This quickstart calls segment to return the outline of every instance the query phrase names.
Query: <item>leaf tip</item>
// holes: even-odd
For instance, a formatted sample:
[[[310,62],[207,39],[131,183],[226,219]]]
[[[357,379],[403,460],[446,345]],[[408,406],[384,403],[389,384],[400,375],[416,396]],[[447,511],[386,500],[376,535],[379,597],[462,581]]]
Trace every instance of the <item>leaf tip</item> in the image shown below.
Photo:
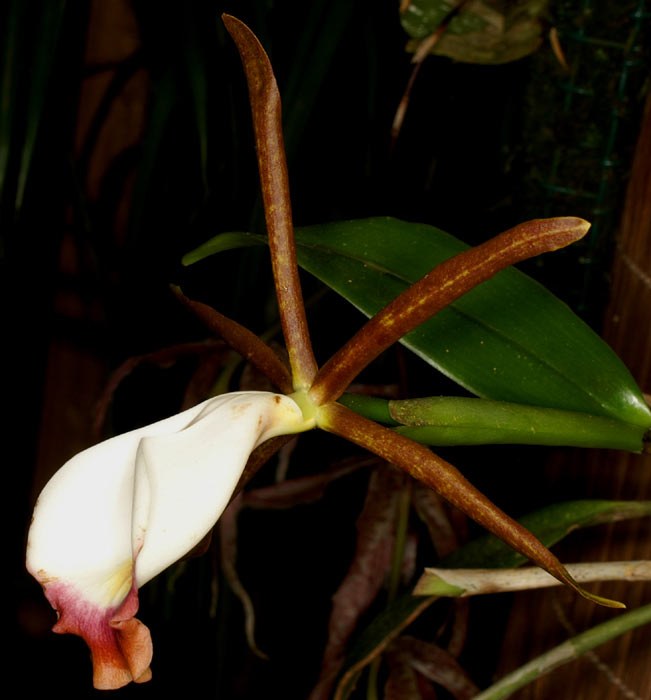
[[[591,223],[579,217],[557,217],[549,220],[553,227],[553,231],[559,236],[560,248],[579,240],[585,236],[591,227]]]
[[[583,597],[588,600],[604,607],[619,609],[626,609],[627,606],[624,603],[590,593],[574,582],[573,583],[572,588]]]
[[[254,36],[249,27],[243,22],[234,16],[227,13],[222,13],[221,18],[227,30],[235,42],[238,43],[238,39],[246,35]]]

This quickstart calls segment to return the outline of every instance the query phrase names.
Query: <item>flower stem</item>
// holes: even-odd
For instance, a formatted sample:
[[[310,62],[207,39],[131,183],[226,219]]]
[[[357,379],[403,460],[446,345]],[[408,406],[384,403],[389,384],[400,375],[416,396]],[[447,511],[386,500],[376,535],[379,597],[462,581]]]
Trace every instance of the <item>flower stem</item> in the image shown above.
[[[248,85],[256,147],[275,286],[283,332],[288,351],[293,381],[293,388],[297,390],[309,388],[317,371],[308,330],[296,259],[289,189],[288,175],[282,130],[280,97],[270,61],[259,41],[247,26],[237,19],[229,15],[222,15],[223,20],[240,53]]]
[[[310,395],[318,406],[338,399],[356,376],[374,359],[392,344],[479,284],[491,278],[501,270],[519,261],[564,247],[584,236],[590,225],[580,218],[564,217],[529,221],[519,225],[474,248],[465,251],[443,262],[397,297],[367,322],[318,372],[310,390]]]

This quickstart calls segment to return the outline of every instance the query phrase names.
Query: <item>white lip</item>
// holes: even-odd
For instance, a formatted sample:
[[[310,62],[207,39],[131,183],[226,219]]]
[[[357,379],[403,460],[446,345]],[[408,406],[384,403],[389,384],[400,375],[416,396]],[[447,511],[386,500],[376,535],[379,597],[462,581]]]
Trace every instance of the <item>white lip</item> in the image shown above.
[[[289,397],[263,392],[240,392],[210,399],[180,414],[103,442],[73,457],[52,478],[39,497],[28,537],[27,568],[44,585],[53,580],[69,581],[85,594],[90,602],[106,607],[117,606],[129,590],[131,562],[136,559],[135,578],[138,588],[193,548],[212,527],[227,504],[253,448],[272,437],[308,429],[297,404]]]

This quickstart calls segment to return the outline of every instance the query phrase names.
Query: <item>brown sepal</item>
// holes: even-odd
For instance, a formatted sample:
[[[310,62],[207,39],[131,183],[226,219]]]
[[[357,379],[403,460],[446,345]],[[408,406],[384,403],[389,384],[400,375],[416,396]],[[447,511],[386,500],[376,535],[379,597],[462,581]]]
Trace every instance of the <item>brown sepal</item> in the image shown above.
[[[240,53],[248,85],[256,148],[275,285],[282,328],[289,355],[295,389],[307,389],[316,375],[317,367],[312,350],[296,261],[287,167],[282,130],[280,97],[270,61],[258,39],[243,22],[225,13],[222,18]]]
[[[590,225],[580,218],[564,217],[529,221],[519,225],[478,246],[464,251],[441,263],[397,297],[374,316],[335,354],[320,369],[309,391],[310,397],[318,406],[338,399],[356,376],[388,347],[482,282],[486,281],[503,269],[520,261],[564,247],[584,236]]]
[[[436,455],[427,448],[365,418],[341,405],[333,403],[321,408],[321,428],[339,435],[385,459],[436,491],[451,503],[523,555],[584,597],[607,607],[626,607],[619,603],[590,594],[578,585],[557,558],[529,531],[502,511],[477,489],[452,465]]]

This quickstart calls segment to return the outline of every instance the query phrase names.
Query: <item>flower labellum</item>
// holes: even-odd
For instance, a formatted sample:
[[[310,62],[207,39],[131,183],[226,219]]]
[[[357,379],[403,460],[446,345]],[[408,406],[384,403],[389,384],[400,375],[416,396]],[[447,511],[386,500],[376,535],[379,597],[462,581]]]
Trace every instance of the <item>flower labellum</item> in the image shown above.
[[[114,690],[132,681],[143,682],[151,678],[152,643],[148,628],[133,617],[138,609],[137,589],[195,547],[213,526],[228,503],[252,450],[274,436],[299,432],[313,427],[313,421],[305,419],[299,406],[287,396],[263,392],[239,392],[212,398],[175,416],[113,438],[81,452],[66,463],[45,486],[36,503],[27,543],[27,569],[43,586],[46,596],[59,615],[53,631],[80,635],[91,649],[94,687]]]

